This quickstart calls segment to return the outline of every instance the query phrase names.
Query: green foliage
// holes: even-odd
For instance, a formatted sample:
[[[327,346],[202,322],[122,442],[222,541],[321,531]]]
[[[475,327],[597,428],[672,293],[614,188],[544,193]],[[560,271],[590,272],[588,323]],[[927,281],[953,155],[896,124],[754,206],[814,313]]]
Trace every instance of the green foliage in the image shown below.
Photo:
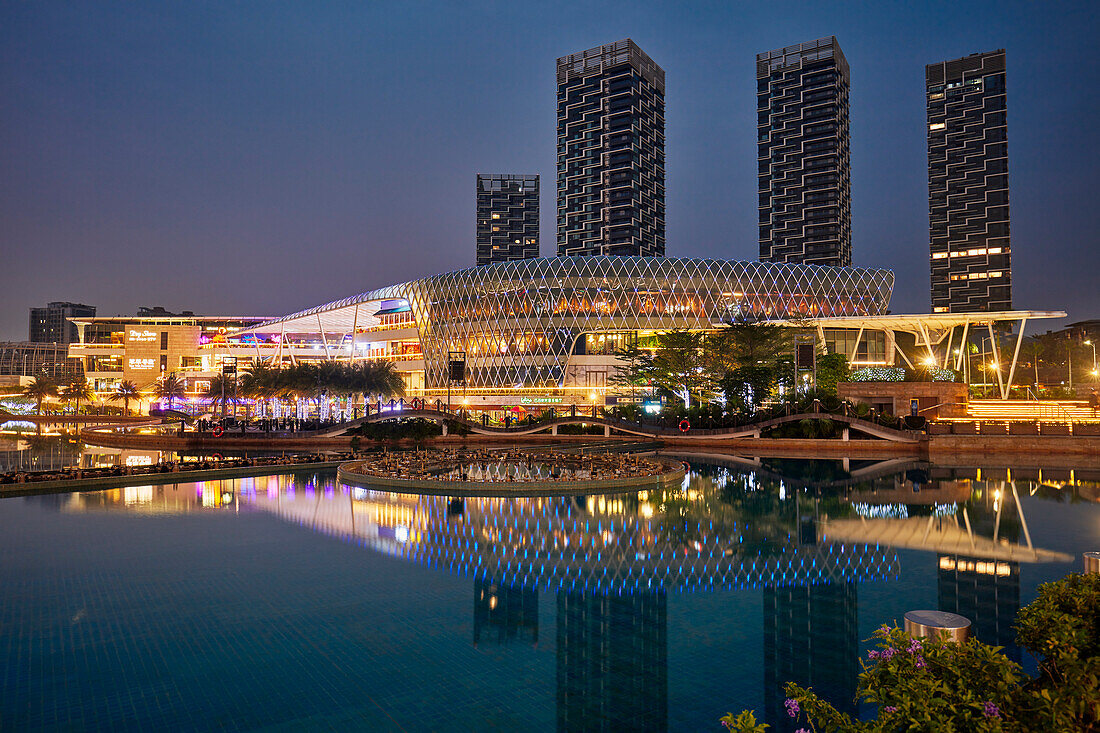
[[[770,726],[765,723],[757,723],[755,717],[754,712],[746,710],[735,716],[731,712],[721,719],[722,724],[732,733],[764,733]]]
[[[174,372],[166,375],[158,382],[155,388],[155,396],[171,410],[174,400],[185,398],[185,385]]]
[[[660,334],[658,338],[659,349],[652,362],[652,377],[655,384],[673,393],[683,400],[685,407],[689,407],[693,397],[701,396],[711,376],[702,366],[703,334],[686,330],[675,330]]]
[[[619,360],[618,370],[607,380],[610,384],[618,386],[636,387],[645,386],[652,376],[653,364],[653,356],[650,351],[638,347],[637,343],[633,343],[628,346],[616,351],[614,356]]]
[[[953,382],[959,380],[959,373],[952,370],[933,367],[929,367],[916,370],[909,370],[902,367],[867,367],[850,371],[849,380],[855,382]]]
[[[712,368],[719,372],[731,371],[742,367],[761,365],[773,365],[777,360],[790,354],[793,344],[792,329],[766,323],[735,323],[725,327],[712,336],[708,341],[709,359]]]
[[[785,687],[787,713],[814,733],[837,731],[1058,731],[1100,731],[1100,575],[1072,575],[1060,581],[1040,586],[1038,599],[1019,613],[1018,643],[1039,657],[1040,676],[1031,680],[997,648],[972,640],[958,644],[935,639],[914,639],[900,629],[884,626],[875,632],[878,648],[870,653],[859,678],[858,693],[863,702],[877,705],[877,717],[862,722],[840,712],[809,689],[790,683]],[[755,721],[751,713],[725,717],[721,721],[732,730],[755,731]]]
[[[1017,623],[1017,643],[1038,658],[1043,701],[1049,705],[1049,716],[1044,719],[1067,730],[1100,730],[1100,607],[1100,574],[1071,574],[1062,580],[1041,585],[1038,598],[1019,613]]]
[[[114,392],[112,392],[107,398],[112,401],[123,401],[125,413],[129,415],[129,401],[140,398],[140,392],[137,386],[131,381],[127,380],[123,380],[117,386]]]
[[[796,422],[784,423],[766,432],[765,437],[776,438],[806,438],[813,439],[838,437],[841,428],[837,423],[829,419],[805,418]]]
[[[818,390],[833,395],[837,395],[837,383],[841,381],[847,381],[851,372],[847,357],[842,354],[829,354],[817,357],[816,370],[816,385]]]
[[[743,414],[752,414],[769,398],[775,388],[777,377],[776,371],[772,366],[762,365],[745,365],[728,371],[719,381],[719,386],[725,397],[729,408]]]
[[[36,413],[42,413],[42,403],[47,399],[51,397],[57,397],[59,393],[59,388],[57,384],[46,376],[36,376],[33,381],[23,390],[22,396],[35,400],[36,404]]]
[[[442,435],[442,428],[435,422],[418,418],[363,424],[348,432],[354,435],[353,440],[360,437],[376,441],[409,440],[419,441]],[[453,428],[449,428],[452,433],[456,432]],[[358,449],[353,446],[353,451]]]

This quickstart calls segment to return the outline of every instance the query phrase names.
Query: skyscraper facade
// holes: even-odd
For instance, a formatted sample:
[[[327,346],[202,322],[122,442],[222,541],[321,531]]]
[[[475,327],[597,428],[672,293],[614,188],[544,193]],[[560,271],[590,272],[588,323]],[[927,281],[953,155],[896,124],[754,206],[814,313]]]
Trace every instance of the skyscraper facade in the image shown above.
[[[1004,49],[926,66],[930,233],[931,297],[933,312],[1011,311],[1011,266],[1010,262],[1005,53]]]
[[[848,116],[849,65],[834,36],[757,54],[757,126],[760,208],[760,261],[798,263],[843,266],[851,265],[851,187]]]
[[[478,174],[476,198],[477,236],[476,265],[485,265],[495,262],[533,258],[539,257],[539,175]]]
[[[557,250],[559,256],[595,255],[665,256],[665,153],[664,108],[665,72],[629,38],[557,59],[558,118],[557,137]]]
[[[69,321],[68,318],[85,317],[95,317],[96,307],[70,302],[50,302],[45,308],[30,308],[28,341],[39,343],[54,343],[66,345],[79,340],[76,325]]]
[[[835,36],[757,54],[759,202],[759,243],[761,261],[847,266],[851,265],[851,208],[849,103],[850,69]]]

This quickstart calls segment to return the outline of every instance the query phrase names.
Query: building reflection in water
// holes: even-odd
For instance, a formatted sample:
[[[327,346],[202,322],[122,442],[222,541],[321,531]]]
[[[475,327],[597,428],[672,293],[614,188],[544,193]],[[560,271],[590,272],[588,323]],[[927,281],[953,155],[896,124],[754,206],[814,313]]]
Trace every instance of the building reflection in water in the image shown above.
[[[787,729],[782,688],[788,680],[808,685],[839,708],[853,711],[859,665],[858,584],[895,578],[900,570],[895,546],[928,551],[938,564],[940,607],[971,617],[978,639],[1006,647],[1019,601],[1019,563],[1070,560],[1066,556],[1033,546],[1014,488],[1031,494],[1054,488],[966,470],[948,472],[848,464],[827,469],[828,481],[814,479],[819,470],[779,463],[698,466],[679,489],[608,496],[452,499],[337,486],[332,476],[304,474],[127,489],[71,495],[61,508],[67,511],[118,509],[149,512],[214,510],[260,511],[415,563],[469,577],[473,582],[473,643],[539,643],[538,593],[555,593],[557,722],[559,729],[665,729],[668,720],[667,595],[758,588],[763,594],[765,716],[778,731]]]
[[[556,693],[558,731],[615,730],[663,731],[667,729],[668,709],[666,593],[662,590],[620,595],[565,590],[557,595]]]
[[[518,639],[537,645],[539,628],[538,619],[538,590],[499,584],[489,579],[475,578],[474,587],[473,640],[476,647],[485,637],[501,645]]]
[[[790,682],[809,687],[839,710],[854,715],[856,711],[856,687],[860,670],[857,595],[856,584],[851,582],[765,587],[763,594],[764,636],[764,690],[766,717],[776,731],[794,731],[796,727],[784,708],[786,682]]]

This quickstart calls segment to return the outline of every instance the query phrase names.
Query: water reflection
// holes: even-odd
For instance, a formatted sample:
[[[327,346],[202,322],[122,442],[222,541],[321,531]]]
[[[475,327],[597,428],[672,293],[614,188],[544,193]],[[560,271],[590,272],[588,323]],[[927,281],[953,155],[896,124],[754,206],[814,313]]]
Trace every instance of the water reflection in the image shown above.
[[[1060,500],[1092,500],[1097,494],[1092,474],[1067,472],[1061,487],[1027,472],[903,464],[729,460],[695,464],[682,486],[672,490],[578,497],[468,498],[428,497],[338,485],[331,475],[277,476],[73,494],[55,500],[62,511],[122,510],[148,513],[214,511],[263,512],[396,558],[472,579],[471,644],[489,646],[540,645],[539,594],[552,593],[558,730],[637,728],[662,731],[669,722],[669,598],[677,594],[759,589],[762,606],[762,676],[765,717],[778,730],[789,730],[781,689],[787,680],[810,686],[840,708],[854,712],[860,642],[859,603],[862,583],[894,581],[902,571],[897,548],[922,551],[936,577],[938,607],[970,617],[979,640],[1003,646],[1014,656],[1011,624],[1020,605],[1022,565],[1072,561],[1071,556],[1044,548],[1031,535],[1020,496]]]

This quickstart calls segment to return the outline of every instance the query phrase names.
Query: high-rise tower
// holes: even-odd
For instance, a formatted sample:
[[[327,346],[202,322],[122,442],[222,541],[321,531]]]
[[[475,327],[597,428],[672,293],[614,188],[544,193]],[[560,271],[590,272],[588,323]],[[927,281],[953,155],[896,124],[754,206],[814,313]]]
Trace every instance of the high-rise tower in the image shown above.
[[[476,233],[477,241],[476,264],[480,266],[502,261],[537,258],[539,254],[539,175],[527,175],[478,174],[476,199],[477,219]]]
[[[760,260],[840,266],[851,265],[851,236],[849,124],[849,97],[850,77],[848,64],[835,37],[831,37],[757,54]]]
[[[557,130],[558,256],[606,255],[665,256],[664,90],[666,73],[632,41],[627,39],[557,59],[558,126]]]
[[[50,302],[46,307],[30,309],[29,324],[29,341],[39,343],[55,343],[65,345],[78,341],[77,326],[67,319],[71,318],[94,317],[96,313],[96,307],[70,302]]]
[[[1004,49],[926,66],[930,232],[931,298],[933,312],[963,312],[1012,310],[1011,281],[1006,101],[1006,62]]]

